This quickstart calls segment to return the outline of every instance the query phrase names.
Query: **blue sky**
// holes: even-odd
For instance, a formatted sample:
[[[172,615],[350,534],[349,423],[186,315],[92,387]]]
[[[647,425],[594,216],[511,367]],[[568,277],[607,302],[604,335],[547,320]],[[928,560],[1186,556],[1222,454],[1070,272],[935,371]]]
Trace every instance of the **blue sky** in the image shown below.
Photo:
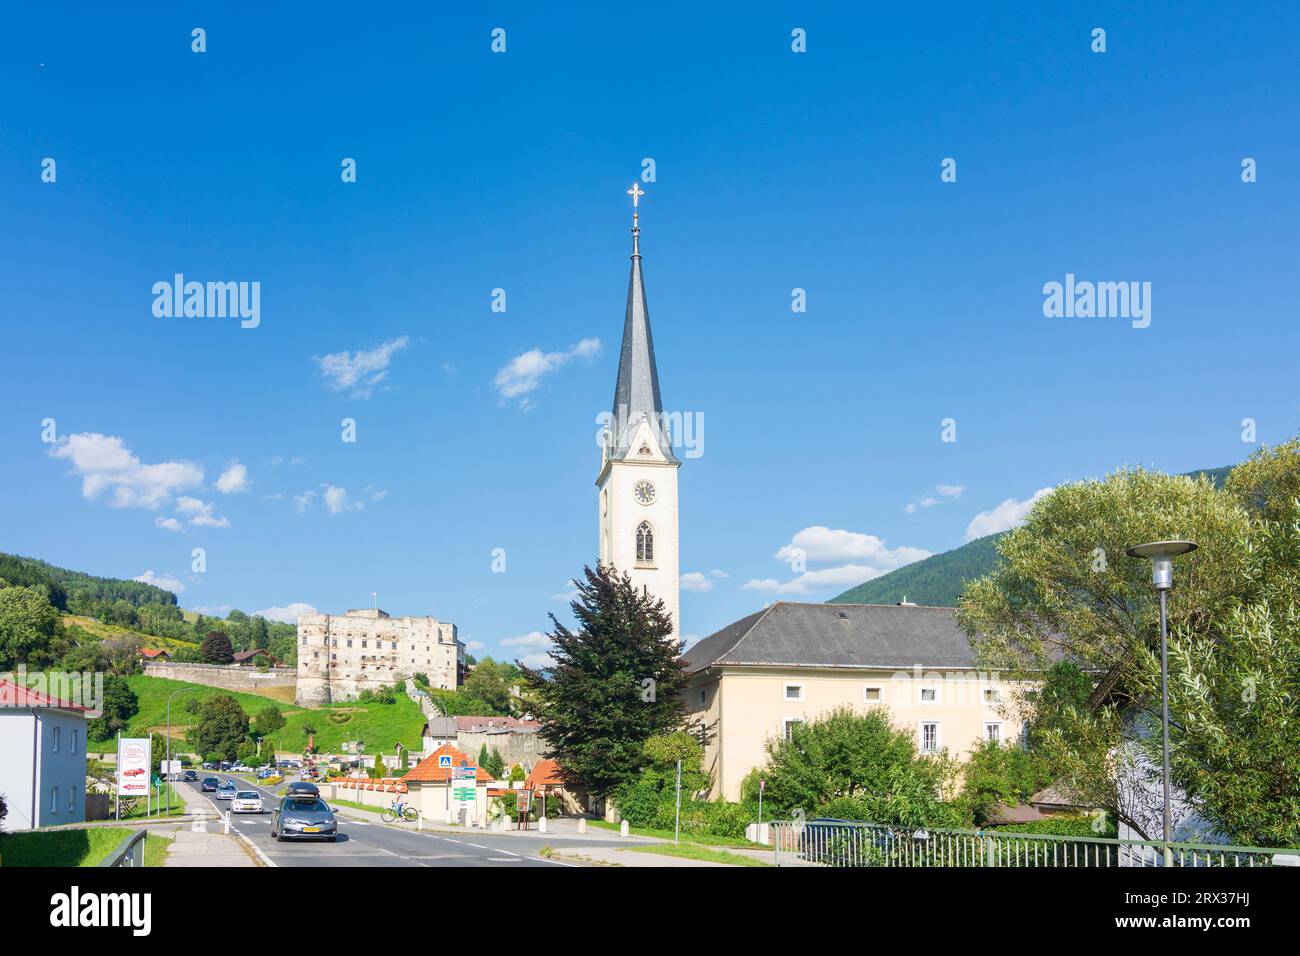
[[[309,13],[178,4],[68,12],[16,7],[0,40],[0,284],[5,289],[0,548],[106,576],[175,578],[184,607],[263,609],[302,603],[333,612],[367,604],[454,621],[479,654],[528,655],[596,544],[596,418],[612,397],[628,270],[628,187],[650,156],[657,170],[642,206],[646,282],[666,408],[704,417],[703,454],[681,466],[681,569],[699,589],[683,591],[683,632],[698,638],[778,597],[823,601],[864,577],[1013,521],[1038,489],[1135,463],[1177,472],[1242,460],[1241,419],[1251,417],[1268,443],[1296,433],[1297,74],[1295,5],[1265,4],[1232,15],[1208,4],[963,5],[912,13],[747,4],[731,15],[685,4],[544,14],[519,3],[452,15],[418,3],[379,10],[320,4]],[[261,283],[261,325],[243,330],[235,319],[155,318],[151,287],[179,272],[189,279]],[[1151,322],[1043,316],[1043,286],[1070,273],[1082,280],[1151,282]],[[1179,384],[1163,413],[1138,381],[1155,373]],[[809,578],[776,558],[791,545],[806,547]],[[207,550],[207,572],[190,573],[191,548]],[[193,27],[207,29],[207,53],[190,52]],[[55,418],[60,444],[41,443],[44,418]],[[357,160],[357,183],[340,182],[342,158]],[[1241,182],[1242,158],[1257,160],[1258,182]],[[940,420],[957,420],[957,442],[940,441]],[[1090,52],[1092,28],[1106,29],[1107,52]],[[957,182],[939,181],[943,158],[957,160]],[[342,418],[357,420],[357,442],[340,441]],[[790,51],[793,28],[807,30],[807,53]],[[791,312],[791,289],[806,289],[807,312]],[[41,182],[43,158],[57,160],[57,182]],[[489,51],[495,27],[506,29],[506,53]],[[492,573],[492,549],[506,549],[506,573]],[[491,311],[493,288],[506,289],[507,312]]]

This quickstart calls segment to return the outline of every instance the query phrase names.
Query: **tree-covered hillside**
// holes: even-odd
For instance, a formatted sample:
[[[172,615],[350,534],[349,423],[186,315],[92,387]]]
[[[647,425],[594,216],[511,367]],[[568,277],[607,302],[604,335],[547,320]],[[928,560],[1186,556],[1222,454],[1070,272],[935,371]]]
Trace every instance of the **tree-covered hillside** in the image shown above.
[[[996,542],[1000,535],[995,534],[974,540],[954,550],[938,554],[898,569],[855,587],[832,599],[828,603],[892,604],[906,600],[913,603],[930,606],[955,606],[965,582],[983,575],[992,570],[998,559]]]
[[[49,590],[51,603],[61,610],[71,610],[75,613],[84,613],[89,606],[99,602],[114,603],[120,601],[137,608],[150,604],[176,606],[176,595],[164,589],[138,581],[101,577],[58,567],[37,559],[0,553],[0,579],[11,585],[24,586],[43,586]]]

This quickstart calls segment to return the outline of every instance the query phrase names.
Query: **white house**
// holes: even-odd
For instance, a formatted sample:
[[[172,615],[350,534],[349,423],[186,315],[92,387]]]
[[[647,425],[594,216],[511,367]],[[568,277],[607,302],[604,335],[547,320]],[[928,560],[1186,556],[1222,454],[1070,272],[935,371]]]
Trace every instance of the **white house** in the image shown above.
[[[8,832],[85,821],[86,725],[85,708],[20,686],[10,681],[0,679],[0,795],[4,796],[9,811],[3,825]]]

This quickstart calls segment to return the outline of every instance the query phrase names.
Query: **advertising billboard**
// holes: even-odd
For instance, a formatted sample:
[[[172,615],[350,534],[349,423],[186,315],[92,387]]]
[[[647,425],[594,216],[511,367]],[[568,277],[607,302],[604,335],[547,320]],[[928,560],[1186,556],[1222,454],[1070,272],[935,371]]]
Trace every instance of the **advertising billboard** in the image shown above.
[[[120,738],[117,765],[117,795],[122,796],[146,796],[149,791],[149,776],[150,746],[148,738]]]

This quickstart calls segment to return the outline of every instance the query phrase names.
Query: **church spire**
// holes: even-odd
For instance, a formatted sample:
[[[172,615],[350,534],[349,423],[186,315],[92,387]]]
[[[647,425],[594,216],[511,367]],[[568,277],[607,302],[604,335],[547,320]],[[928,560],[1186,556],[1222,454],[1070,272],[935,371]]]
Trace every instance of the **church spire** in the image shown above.
[[[663,412],[643,280],[639,245],[640,229],[638,213],[639,198],[645,194],[635,182],[627,193],[632,196],[633,210],[631,270],[619,367],[613,406],[610,434],[611,442],[611,458],[624,458],[632,451],[629,447],[641,419],[648,419],[659,440],[660,450],[669,461],[675,461],[663,419]]]

